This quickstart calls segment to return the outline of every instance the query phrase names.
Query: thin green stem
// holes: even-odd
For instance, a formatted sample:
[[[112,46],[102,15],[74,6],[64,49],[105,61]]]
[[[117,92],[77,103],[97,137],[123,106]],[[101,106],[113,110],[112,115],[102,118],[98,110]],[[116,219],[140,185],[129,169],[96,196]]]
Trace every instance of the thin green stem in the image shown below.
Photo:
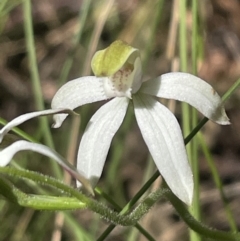
[[[192,16],[193,20],[192,27],[192,42],[191,46],[192,64],[192,72],[193,74],[197,74],[197,69],[198,51],[198,24],[197,20],[198,12],[198,5],[197,0],[192,0]]]
[[[158,200],[164,196],[166,196],[173,205],[181,217],[188,225],[191,228],[202,235],[219,241],[240,241],[240,233],[234,233],[219,231],[205,226],[196,220],[191,215],[188,211],[185,206],[171,191],[165,184],[164,187],[148,195],[132,212],[127,215],[122,215],[118,213],[111,210],[105,206],[101,204],[96,201],[89,198],[84,195],[77,190],[65,185],[57,180],[52,178],[37,174],[37,173],[24,171],[7,167],[3,167],[5,168],[0,168],[0,172],[8,175],[15,176],[17,175],[20,178],[25,178],[36,181],[42,184],[57,188],[81,201],[84,206],[99,214],[104,218],[115,223],[120,225],[127,226],[135,225],[138,220],[149,211],[149,210],[156,202]],[[3,186],[7,191],[11,191],[9,187],[4,187],[5,183]]]
[[[146,214],[154,203],[165,194],[165,192],[170,190],[161,189],[156,192],[152,193],[146,198],[128,215],[122,215],[110,209],[106,206],[86,196],[77,190],[58,181],[58,180],[48,176],[40,175],[37,172],[16,169],[9,167],[0,167],[0,173],[20,178],[27,179],[34,181],[40,184],[49,186],[60,190],[64,193],[78,199],[85,208],[88,208],[94,212],[99,214],[107,220],[119,225],[126,226],[130,226],[135,225],[138,220],[145,214]],[[12,196],[12,198],[19,194],[19,199],[21,199],[21,193],[15,192]],[[3,190],[12,191],[12,189],[8,187],[3,185]],[[42,203],[42,208],[47,210],[48,201],[46,204]],[[56,204],[55,208],[58,210],[58,206]],[[51,204],[53,205],[53,199]],[[19,200],[16,201],[19,203]],[[53,209],[53,206],[50,208]],[[41,200],[44,201],[44,199]]]
[[[180,20],[179,33],[180,51],[180,67],[182,71],[186,72],[187,70],[187,36],[186,19],[186,13],[187,9],[186,0],[181,0],[180,2],[179,0],[180,14]]]
[[[127,203],[124,207],[120,213],[120,215],[126,214],[137,202],[149,188],[152,184],[159,176],[159,172],[157,170],[153,175],[144,185],[137,193],[130,202]],[[114,224],[110,224],[107,228],[101,235],[98,239],[97,241],[101,241],[105,239],[103,238],[110,234],[113,229],[114,229],[116,225]]]
[[[19,128],[18,127],[14,127],[11,131],[13,132],[24,139],[29,141],[31,142],[38,143],[38,141],[30,135],[23,131]],[[0,117],[0,124],[5,125],[8,123],[7,121]],[[3,140],[4,142],[4,139],[8,136],[6,135]]]
[[[165,195],[174,207],[175,209],[184,221],[188,226],[189,227],[196,232],[208,238],[219,241],[240,241],[240,233],[235,233],[220,231],[210,228],[204,225],[195,219],[188,211],[183,203],[171,192],[166,192]]]
[[[85,209],[86,205],[78,200],[78,199],[70,197],[65,197],[42,195],[26,194],[21,191],[13,185],[11,184],[7,181],[2,178],[0,178],[0,187],[1,185],[0,193],[4,196],[9,200],[21,206],[31,208],[38,210],[44,210],[51,211],[62,210],[81,209]]]
[[[82,229],[78,222],[74,217],[72,217],[71,213],[67,212],[61,212],[63,213],[66,220],[66,225],[69,226],[69,230],[72,230],[72,232],[76,238],[76,240],[84,240],[82,236],[87,237],[86,240],[93,240],[92,236],[91,239],[89,235],[83,228]],[[25,183],[31,187],[34,191],[45,196],[50,195],[52,195],[52,191],[48,191],[44,189],[44,188],[34,181],[28,179],[24,179]],[[11,165],[15,168],[25,170],[15,162],[14,161]],[[58,196],[62,194],[62,191],[60,190],[56,190],[57,192],[53,194],[57,196]],[[57,205],[56,205],[57,207],[59,206]]]
[[[190,213],[194,216],[196,220],[200,221],[201,219],[200,198],[200,193],[199,172],[198,149],[198,140],[197,138],[193,138],[190,144],[191,152],[190,161],[193,173],[194,185],[194,190],[193,201],[191,206],[189,209]],[[196,75],[197,73],[197,60],[198,56],[197,51],[198,47],[197,44],[197,40],[198,26],[197,19],[198,7],[197,2],[196,0],[192,0],[192,16],[193,20],[192,27],[192,37],[191,42],[192,52],[191,50],[192,58],[192,73]],[[201,239],[200,235],[192,230],[189,230],[190,236],[190,240],[195,241],[200,241]],[[197,120],[198,118],[196,109],[192,108],[191,107],[192,117],[192,126],[196,126],[197,124]]]
[[[198,132],[208,121],[209,119],[205,117],[198,123],[198,124],[191,132],[184,140],[185,145],[187,145]]]
[[[200,192],[199,173],[199,169],[198,150],[198,140],[197,138],[193,138],[190,144],[191,146],[192,151],[192,155],[190,158],[191,165],[193,173],[194,185],[194,190],[193,201],[191,206],[189,209],[190,213],[199,221],[201,220],[200,199]],[[195,232],[191,230],[190,229],[190,234],[191,240],[198,241],[202,240],[201,239],[201,237]],[[197,118],[197,111],[193,109],[192,110],[192,118],[193,126],[196,126]]]
[[[223,96],[222,99],[223,103],[227,101],[231,96],[240,86],[240,77],[228,90]]]
[[[43,94],[42,94],[40,81],[37,64],[37,60],[36,56],[34,40],[33,25],[31,6],[31,2],[30,0],[26,0],[23,2],[24,18],[24,26],[26,38],[26,43],[29,62],[29,66],[31,77],[34,95],[35,99],[36,107],[39,111],[44,109],[44,105]],[[44,139],[46,143],[50,148],[54,149],[54,145],[52,137],[48,123],[47,118],[44,117],[40,119],[40,123],[41,129],[44,133]],[[52,162],[52,165],[55,173],[58,178],[62,178],[62,173],[60,168],[57,164],[56,162]]]
[[[98,194],[106,200],[111,204],[113,205],[114,209],[115,209],[120,212],[122,209],[112,198],[99,188],[95,188],[96,193]],[[136,223],[134,226],[147,238],[147,240],[151,241],[155,241],[155,239],[143,228],[140,224]],[[108,235],[109,234],[107,230],[105,230],[105,232],[101,234],[101,235],[98,239],[98,241],[102,240],[106,240],[105,239]]]
[[[237,232],[237,226],[235,221],[231,210],[224,192],[222,183],[216,166],[214,161],[208,148],[201,132],[199,132],[197,136],[198,136],[199,141],[207,162],[212,174],[215,184],[219,191],[220,196],[223,203],[226,214],[226,216],[230,225],[232,231]]]
[[[186,17],[187,5],[186,0],[181,0],[180,2],[179,0],[180,14],[180,20],[179,33],[180,53],[180,67],[181,71],[186,72],[187,72],[187,52],[188,54],[187,47],[187,34],[186,21]],[[183,129],[183,131],[184,135],[188,135],[190,132],[190,109],[188,104],[186,103],[181,103],[182,109]],[[190,147],[187,147],[187,151],[189,156],[191,156],[191,151]]]
[[[186,72],[187,70],[187,55],[188,51],[187,46],[187,31],[186,18],[187,4],[186,0],[181,0],[180,2],[179,0],[180,8],[180,25],[179,29],[180,33],[179,32],[180,50],[180,61],[181,71]],[[199,214],[199,209],[198,190],[199,192],[198,177],[199,173],[198,172],[198,165],[196,157],[195,159],[194,151],[197,151],[194,147],[194,143],[192,141],[186,148],[190,163],[192,167],[194,180],[195,182],[193,203],[191,207],[189,208],[190,212],[194,215],[194,217],[198,218]],[[190,133],[191,125],[190,108],[188,104],[187,103],[183,103],[181,104],[182,108],[182,111],[183,129],[184,136],[189,134]],[[189,230],[190,234],[190,240],[193,241],[199,241],[200,239],[199,235],[194,232],[191,230]]]

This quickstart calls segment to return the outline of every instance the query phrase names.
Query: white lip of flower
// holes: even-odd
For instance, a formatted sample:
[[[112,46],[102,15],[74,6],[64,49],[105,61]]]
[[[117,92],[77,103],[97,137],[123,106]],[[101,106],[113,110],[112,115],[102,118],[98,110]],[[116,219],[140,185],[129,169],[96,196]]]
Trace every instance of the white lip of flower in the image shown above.
[[[132,98],[136,117],[139,127],[148,148],[159,171],[175,195],[188,205],[191,205],[193,194],[193,181],[191,169],[188,162],[186,152],[180,127],[174,115],[163,105],[158,102],[153,96],[184,101],[193,106],[208,118],[215,122],[223,125],[230,124],[229,120],[221,103],[221,99],[209,84],[197,77],[190,74],[177,72],[164,74],[154,79],[142,83],[142,72],[139,51],[121,41],[116,41],[106,49],[97,52],[93,58],[92,63],[92,68],[95,76],[82,77],[68,82],[59,89],[52,101],[52,109],[67,108],[72,110],[82,105],[115,97],[99,109],[92,117],[88,124],[81,141],[78,152],[77,163],[77,169],[90,181],[92,186],[95,186],[101,175],[108,151],[113,137],[120,126],[125,116],[130,99]],[[54,114],[55,123],[54,127],[60,127],[62,123],[68,114]],[[78,183],[79,186],[83,185]]]

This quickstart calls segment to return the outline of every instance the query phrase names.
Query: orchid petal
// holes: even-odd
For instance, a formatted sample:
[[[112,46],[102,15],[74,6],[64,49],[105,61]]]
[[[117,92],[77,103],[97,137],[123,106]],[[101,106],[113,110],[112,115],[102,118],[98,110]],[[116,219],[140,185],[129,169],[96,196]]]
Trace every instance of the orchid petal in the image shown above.
[[[108,99],[105,93],[103,86],[103,82],[105,78],[98,78],[94,76],[85,76],[87,77],[82,77],[68,82],[61,87],[54,96],[51,105],[52,109],[65,108],[74,109],[80,106],[85,104],[94,102]],[[59,114],[54,116],[55,123],[54,128],[59,128],[67,116],[67,114]]]
[[[92,187],[89,182],[84,175],[84,174],[76,170],[76,168],[69,163],[61,156],[58,153],[46,146],[41,144],[28,142],[28,141],[21,140],[16,142],[15,142],[9,146],[4,149],[0,151],[0,166],[5,166],[9,164],[15,154],[20,151],[27,150],[33,151],[44,155],[54,160],[59,164],[74,177],[79,181],[80,181],[85,188],[87,190],[92,194],[94,193]]]
[[[140,92],[151,95],[169,99],[174,99],[186,102],[194,107],[198,110],[204,115],[208,118],[217,123],[223,125],[230,124],[229,120],[222,105],[222,102],[220,97],[212,87],[211,85],[199,78],[193,75],[186,73],[174,72],[176,73],[170,73],[164,74],[154,79],[144,82],[141,88]]]
[[[38,111],[24,114],[17,117],[5,125],[0,131],[0,143],[1,143],[3,138],[10,130],[28,120],[33,118],[41,116],[50,115],[58,113],[74,113],[72,110],[68,109],[64,108],[66,109],[60,108],[62,109],[53,109]]]
[[[87,126],[84,134],[81,141],[78,153],[77,164],[78,170],[81,170],[90,181],[93,187],[95,186],[100,177],[102,173],[103,168],[112,139],[116,132],[119,128],[123,120],[127,110],[129,99],[121,97],[117,97],[112,100],[101,107],[93,116],[89,122]]]
[[[187,158],[181,130],[175,116],[164,106],[151,97],[143,94],[138,94],[133,97],[134,105],[134,109],[137,121],[144,139],[159,171],[175,195],[187,204],[191,205],[193,194],[193,182],[192,173]]]

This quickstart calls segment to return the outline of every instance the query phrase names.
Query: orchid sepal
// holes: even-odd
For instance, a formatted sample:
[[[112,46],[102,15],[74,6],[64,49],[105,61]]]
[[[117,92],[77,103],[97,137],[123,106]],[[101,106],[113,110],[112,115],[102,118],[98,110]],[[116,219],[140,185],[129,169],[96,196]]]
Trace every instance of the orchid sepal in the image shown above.
[[[21,151],[27,150],[36,152],[46,156],[54,160],[60,165],[82,184],[82,185],[90,194],[94,195],[94,192],[92,186],[89,181],[82,172],[78,170],[68,162],[60,155],[55,151],[44,145],[36,143],[32,143],[24,140],[19,140],[21,141],[17,141],[0,151],[0,166],[3,167],[9,164],[13,158],[15,154]]]
[[[180,127],[174,115],[164,106],[148,95],[142,94],[136,94],[133,99],[134,103],[134,108],[136,119],[145,142],[159,171],[175,195],[188,205],[191,204],[193,196],[193,178],[191,169],[188,160]]]
[[[173,99],[186,102],[194,107],[199,111],[205,116],[211,120],[217,123],[222,125],[226,125],[230,124],[229,119],[227,116],[220,97],[210,84],[204,81],[200,78],[188,73],[176,72],[172,72],[160,76],[151,80],[144,82],[141,87],[140,92],[154,96],[162,98]]]
[[[1,144],[2,140],[7,133],[15,127],[33,118],[43,116],[52,115],[58,113],[66,113],[75,115],[79,115],[77,113],[67,108],[61,108],[57,109],[52,109],[39,111],[27,113],[19,116],[14,119],[6,124],[0,131],[0,142]],[[53,127],[57,124],[55,123],[54,122]]]

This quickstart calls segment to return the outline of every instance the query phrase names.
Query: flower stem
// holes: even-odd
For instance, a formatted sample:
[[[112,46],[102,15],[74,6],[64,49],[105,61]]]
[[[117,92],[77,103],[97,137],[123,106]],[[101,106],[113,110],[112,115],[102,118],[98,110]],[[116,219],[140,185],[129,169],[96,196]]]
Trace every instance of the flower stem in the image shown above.
[[[96,193],[97,193],[106,200],[114,206],[114,210],[115,209],[119,212],[123,209],[108,195],[100,189],[99,188],[95,188]],[[140,224],[136,223],[135,226],[139,231],[140,232],[150,241],[154,241],[155,240]],[[107,229],[106,229],[104,233],[102,233],[100,237],[96,240],[98,241],[105,240],[105,239],[108,235],[108,229],[111,233],[111,228]],[[115,227],[115,225],[113,224],[108,227]]]
[[[219,191],[220,196],[223,203],[226,215],[228,221],[232,231],[236,232],[238,231],[236,222],[235,221],[226,196],[224,192],[223,185],[217,169],[216,165],[210,152],[205,141],[202,133],[200,131],[197,136],[198,136],[199,143],[203,152],[208,165],[210,169],[216,186]]]
[[[9,200],[21,206],[31,208],[38,210],[56,211],[56,206],[58,211],[59,210],[63,210],[80,209],[85,209],[86,205],[75,198],[69,197],[50,196],[46,195],[40,195],[26,194],[7,181],[3,178],[0,178],[0,187],[1,185],[0,193]]]
[[[228,90],[223,96],[222,99],[223,103],[227,101],[225,100],[228,100],[231,96],[240,86],[240,77]]]
[[[185,222],[191,229],[200,234],[208,238],[209,238],[220,241],[227,241],[225,240],[232,241],[239,241],[240,239],[240,233],[235,233],[220,231],[210,228],[197,221],[188,211],[183,203],[171,192],[166,192],[165,195],[174,207],[178,213]]]
[[[192,168],[193,173],[194,185],[194,192],[192,205],[189,208],[190,213],[194,216],[196,220],[201,221],[200,197],[199,169],[198,146],[198,140],[197,138],[193,138],[190,144],[191,154],[191,156],[189,156],[189,160]],[[198,49],[198,41],[197,43],[198,35],[198,24],[197,20],[198,10],[198,5],[197,0],[192,0],[191,12],[193,21],[192,22],[192,36],[191,40],[192,68],[192,73],[197,76],[197,71]],[[198,118],[197,111],[195,108],[191,107],[191,127],[193,127],[197,125]],[[189,230],[190,240],[193,241],[198,241],[202,240],[202,239],[199,234],[193,231],[194,230]]]
[[[149,210],[160,198],[165,196],[170,201],[177,211],[181,217],[188,225],[191,228],[202,235],[219,241],[240,241],[240,233],[234,233],[219,231],[205,226],[196,220],[191,215],[188,211],[185,206],[170,190],[164,182],[163,188],[162,188],[148,195],[133,211],[126,215],[122,215],[112,210],[100,203],[88,197],[81,193],[77,190],[64,184],[53,178],[47,177],[31,171],[20,170],[9,167],[0,168],[0,172],[8,175],[15,176],[17,175],[20,178],[25,178],[36,181],[43,184],[59,189],[68,194],[74,197],[79,200],[83,205],[83,207],[86,207],[99,214],[104,218],[116,224],[124,226],[130,226],[135,225],[138,220],[149,211]],[[4,181],[0,183],[3,188],[3,192],[7,191],[11,191],[10,186]],[[19,196],[23,194],[21,192]],[[44,205],[43,208],[47,208]],[[51,205],[51,210],[53,208]]]

